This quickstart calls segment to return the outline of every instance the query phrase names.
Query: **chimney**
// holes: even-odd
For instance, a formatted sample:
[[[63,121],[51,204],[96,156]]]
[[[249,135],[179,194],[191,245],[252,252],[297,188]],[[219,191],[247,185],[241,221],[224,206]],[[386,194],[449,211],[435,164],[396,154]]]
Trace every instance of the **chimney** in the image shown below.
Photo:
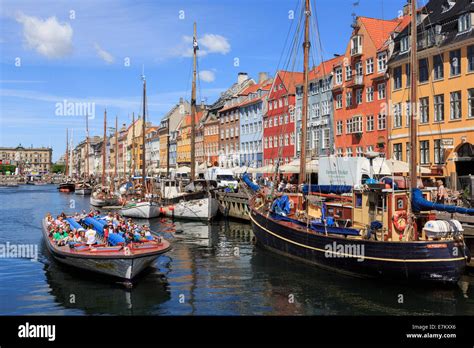
[[[259,72],[259,76],[258,81],[259,84],[267,80],[268,78],[268,74],[265,72]]]
[[[239,72],[238,75],[237,83],[240,85],[241,84],[246,80],[248,79],[248,74],[244,72]]]

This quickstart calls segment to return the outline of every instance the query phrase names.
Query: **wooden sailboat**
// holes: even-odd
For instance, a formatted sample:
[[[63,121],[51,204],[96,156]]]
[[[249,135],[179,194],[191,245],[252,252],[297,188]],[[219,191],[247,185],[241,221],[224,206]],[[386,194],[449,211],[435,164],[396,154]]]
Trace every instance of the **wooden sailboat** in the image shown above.
[[[60,192],[64,192],[68,193],[76,191],[75,190],[75,186],[73,182],[69,179],[69,132],[67,128],[66,133],[66,143],[65,164],[65,180],[64,182],[59,184],[58,188]]]
[[[182,191],[179,184],[174,180],[163,180],[161,184],[161,210],[163,214],[170,217],[195,220],[210,220],[215,217],[218,211],[218,202],[212,194],[210,190],[209,183],[205,180],[195,180],[196,167],[195,152],[195,128],[196,106],[196,89],[197,67],[197,49],[198,51],[196,28],[196,23],[194,23],[193,38],[193,75],[191,97],[191,166],[190,176],[192,185],[189,191]]]
[[[118,204],[118,198],[116,194],[109,189],[111,188],[106,185],[106,152],[107,130],[107,113],[105,109],[104,114],[104,128],[102,150],[102,169],[101,184],[96,186],[90,198],[90,204],[94,206],[100,207],[107,206],[114,206]]]
[[[92,189],[91,185],[89,181],[89,142],[88,121],[88,117],[86,114],[86,148],[85,153],[86,151],[85,158],[85,172],[86,172],[82,181],[77,182],[75,186],[75,194],[80,195],[89,195],[92,193]]]
[[[428,192],[423,192],[416,188],[416,111],[414,106],[411,110],[411,179],[412,190],[398,190],[393,186],[389,189],[378,183],[359,189],[350,186],[352,204],[340,207],[331,206],[331,200],[321,195],[320,209],[310,209],[310,192],[317,192],[319,188],[273,197],[274,192],[260,188],[245,174],[244,181],[256,193],[250,200],[250,219],[258,245],[280,254],[328,269],[352,275],[389,279],[397,281],[422,281],[434,283],[456,283],[464,272],[468,255],[461,231],[463,227],[456,221],[434,221],[429,206],[421,204]],[[306,129],[308,93],[309,21],[311,14],[309,0],[305,0],[304,76],[302,118],[301,157],[299,179],[301,184],[306,184]],[[416,2],[412,1],[411,7],[412,53],[411,76],[411,100],[416,101]],[[343,188],[339,188],[336,196],[340,196]]]
[[[129,198],[122,208],[121,210],[121,214],[127,217],[148,219],[158,217],[160,214],[160,207],[152,192],[148,193],[148,184],[146,172],[146,155],[145,150],[146,128],[146,80],[144,75],[142,75],[143,85],[143,103],[142,136],[142,171],[140,192],[138,197]]]

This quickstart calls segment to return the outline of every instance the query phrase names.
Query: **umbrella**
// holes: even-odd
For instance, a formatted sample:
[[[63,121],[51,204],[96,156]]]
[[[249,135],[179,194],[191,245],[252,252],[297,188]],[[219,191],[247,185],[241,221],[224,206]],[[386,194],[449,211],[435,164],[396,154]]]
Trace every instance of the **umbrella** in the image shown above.
[[[299,173],[300,169],[300,159],[295,159],[287,164],[283,165],[279,168],[282,173]],[[319,161],[317,160],[312,160],[306,163],[306,172],[309,173],[318,173],[319,169]]]
[[[256,168],[249,168],[248,172],[251,173],[274,173],[275,171],[275,166],[273,165],[267,165],[262,167]]]
[[[176,173],[190,173],[191,169],[192,168],[185,166],[181,166],[183,167],[179,167],[176,171]]]
[[[410,168],[409,163],[403,161],[378,157],[373,160],[373,170],[374,174],[386,175],[390,175],[393,173],[410,173]],[[430,174],[430,169],[418,166],[417,166],[417,172],[424,174]],[[370,168],[367,168],[368,173]]]

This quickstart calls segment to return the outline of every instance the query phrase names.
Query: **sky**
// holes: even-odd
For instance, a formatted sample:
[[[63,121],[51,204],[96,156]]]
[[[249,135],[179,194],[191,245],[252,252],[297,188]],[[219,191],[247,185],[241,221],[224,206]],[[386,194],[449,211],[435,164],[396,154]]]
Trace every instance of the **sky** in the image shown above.
[[[272,77],[279,68],[293,68],[302,71],[301,58],[299,52],[295,63],[289,57],[288,33],[295,31],[301,0],[157,0],[153,1],[133,0],[0,0],[0,146],[53,146],[53,162],[65,152],[66,128],[73,130],[73,142],[76,144],[85,137],[85,117],[89,116],[89,130],[91,135],[101,135],[103,131],[103,113],[107,110],[108,124],[113,127],[117,116],[119,125],[131,122],[132,113],[141,114],[143,82],[141,76],[144,72],[147,85],[148,120],[157,125],[168,110],[178,102],[180,97],[190,99],[191,90],[192,46],[193,21],[197,23],[199,74],[197,100],[212,104],[237,78],[238,72],[245,72],[257,80],[259,72],[267,72]],[[396,18],[407,0],[313,0],[313,21],[317,17],[319,37],[312,31],[313,38],[311,65],[345,51],[351,32],[352,15],[389,19]]]

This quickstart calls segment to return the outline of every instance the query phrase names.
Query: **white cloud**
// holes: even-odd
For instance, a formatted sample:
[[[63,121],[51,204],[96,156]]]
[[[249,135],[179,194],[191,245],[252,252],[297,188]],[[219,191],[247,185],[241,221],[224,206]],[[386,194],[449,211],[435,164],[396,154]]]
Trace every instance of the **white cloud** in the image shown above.
[[[17,16],[16,20],[23,25],[23,35],[26,46],[37,51],[40,54],[49,58],[60,58],[69,55],[73,50],[72,42],[73,30],[69,23],[61,23],[54,17],[50,17],[44,20],[38,17],[30,16],[21,13]]]
[[[227,39],[221,35],[213,34],[205,34],[202,38],[198,39],[198,44],[204,47],[210,53],[214,53],[227,54],[230,50],[230,45]]]
[[[202,81],[207,82],[213,82],[215,79],[215,74],[213,71],[207,70],[203,70],[199,72],[199,77]]]
[[[226,38],[220,35],[214,34],[206,34],[200,38],[198,36],[198,47],[199,45],[198,55],[202,57],[212,53],[226,54],[230,52],[231,46]],[[184,35],[180,44],[172,50],[172,54],[176,56],[187,57],[191,57],[193,54],[193,50],[192,46],[193,40],[192,36]]]
[[[108,64],[112,64],[114,61],[115,60],[113,56],[108,52],[103,49],[96,43],[95,42],[94,47],[99,57],[103,60]]]

